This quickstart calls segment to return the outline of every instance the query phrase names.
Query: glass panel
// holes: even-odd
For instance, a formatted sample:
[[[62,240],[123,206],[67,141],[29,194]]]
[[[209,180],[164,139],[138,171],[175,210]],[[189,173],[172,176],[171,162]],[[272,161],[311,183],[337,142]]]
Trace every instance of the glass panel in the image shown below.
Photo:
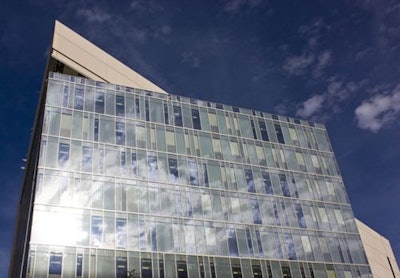
[[[116,116],[118,116],[123,117],[125,114],[125,100],[123,96],[117,95],[116,98]]]
[[[221,179],[221,174],[219,165],[214,163],[210,161],[208,164],[207,168],[207,172],[208,174],[210,187],[215,188],[222,188]]]
[[[126,219],[120,218],[116,218],[116,247],[119,248],[126,248],[127,244],[127,223]]]
[[[212,142],[209,134],[204,133],[200,133],[199,135],[201,152],[201,156],[205,158],[212,158],[214,157],[213,148]]]
[[[192,120],[193,128],[196,129],[201,130],[201,126],[200,119],[199,111],[196,109],[192,109]]]
[[[174,122],[176,126],[178,126],[182,127],[183,125],[183,120],[182,116],[181,107],[177,106],[173,106],[174,114]]]
[[[250,138],[254,139],[250,121],[248,117],[241,115],[239,117],[239,121],[240,129],[242,137]]]
[[[218,278],[229,278],[233,277],[231,271],[230,262],[229,264],[229,259],[225,258],[215,258],[215,271]]]
[[[104,92],[96,92],[95,110],[96,113],[104,113],[104,109],[105,97]]]
[[[50,79],[48,84],[46,100],[46,104],[57,106],[61,107],[63,104],[63,96],[64,89],[63,82],[57,81]],[[66,86],[65,89],[68,90],[68,86]],[[65,95],[68,96],[68,94]]]
[[[162,100],[158,99],[152,98],[150,102],[150,112],[151,116],[150,119],[152,122],[163,123],[164,123],[162,104]]]
[[[52,253],[54,252],[50,253],[49,268],[49,274],[61,275],[62,269],[62,262],[63,256],[62,258],[62,253]]]
[[[116,278],[126,278],[127,276],[127,259],[128,258],[124,257],[117,256],[116,259]]]

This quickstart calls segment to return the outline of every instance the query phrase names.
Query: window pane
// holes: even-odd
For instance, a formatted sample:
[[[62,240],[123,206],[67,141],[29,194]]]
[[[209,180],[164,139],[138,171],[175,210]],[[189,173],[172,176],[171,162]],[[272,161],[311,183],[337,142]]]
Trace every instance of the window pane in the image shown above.
[[[200,118],[199,111],[196,109],[192,109],[192,120],[193,128],[196,129],[201,130]]]
[[[118,116],[123,117],[125,114],[125,100],[123,96],[118,96],[117,94],[116,99],[116,116]]]
[[[104,107],[105,97],[103,92],[96,92],[96,97],[95,108],[95,112],[98,113],[104,113]]]
[[[61,275],[62,269],[62,253],[51,253],[50,255],[49,270],[49,274],[52,274]]]

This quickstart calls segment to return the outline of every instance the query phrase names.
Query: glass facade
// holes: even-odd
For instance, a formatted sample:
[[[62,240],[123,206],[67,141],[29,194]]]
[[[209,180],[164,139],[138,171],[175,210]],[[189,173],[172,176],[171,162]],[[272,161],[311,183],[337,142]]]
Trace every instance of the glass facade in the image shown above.
[[[114,85],[56,73],[49,74],[39,154],[27,272],[27,277],[271,277],[370,277],[370,272],[352,212],[326,131],[323,125],[241,108],[172,95],[162,94]]]

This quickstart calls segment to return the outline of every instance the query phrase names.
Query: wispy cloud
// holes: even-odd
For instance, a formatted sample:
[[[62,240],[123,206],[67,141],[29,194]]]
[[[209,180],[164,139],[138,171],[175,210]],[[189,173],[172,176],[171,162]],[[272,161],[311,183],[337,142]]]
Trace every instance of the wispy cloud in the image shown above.
[[[223,6],[223,11],[234,14],[244,9],[247,9],[257,7],[264,3],[267,3],[267,1],[263,0],[225,0]]]
[[[366,85],[367,81],[365,80],[358,82],[344,82],[336,77],[331,77],[328,82],[326,88],[323,93],[313,95],[309,98],[303,102],[297,104],[297,108],[296,115],[297,116],[318,121],[324,121],[330,118],[334,114],[342,112],[345,105],[346,101],[351,97],[358,91]]]
[[[290,75],[298,76],[306,74],[310,74],[314,78],[318,78],[322,76],[325,70],[333,61],[332,53],[330,50],[326,49],[322,51],[311,51],[308,47],[303,54],[298,56],[293,56],[286,58],[282,68]]]
[[[303,102],[303,103],[299,109],[297,110],[296,115],[305,118],[307,118],[321,110],[323,102],[325,101],[326,97],[325,95],[315,95],[310,98]]]
[[[331,51],[327,50],[326,50],[319,53],[318,58],[318,62],[317,63],[312,70],[312,75],[315,79],[316,78],[320,77],[323,73],[325,68],[332,63],[333,59],[332,60],[332,55]]]
[[[156,1],[149,1],[138,0],[127,3],[123,1],[117,5],[108,5],[103,3],[95,4],[92,2],[77,3],[73,4],[63,11],[61,18],[76,18],[77,22],[83,22],[76,30],[85,37],[106,50],[112,49],[111,54],[118,59],[123,60],[126,64],[161,86],[166,87],[168,86],[163,74],[156,69],[155,66],[149,63],[144,56],[142,48],[151,40],[153,44],[166,44],[170,43],[173,29],[169,23],[172,15],[163,13],[164,7]],[[155,19],[149,21],[149,18]]]
[[[89,8],[81,8],[77,10],[77,14],[78,16],[83,18],[87,21],[91,23],[102,23],[110,20],[112,15],[107,12],[96,7],[91,7]]]
[[[355,113],[357,124],[359,128],[369,130],[373,132],[377,132],[383,128],[389,126],[395,122],[399,118],[400,112],[400,84],[390,92],[383,93],[375,95],[367,100],[363,101],[360,106],[355,109]]]
[[[194,68],[198,68],[200,65],[200,58],[197,56],[192,52],[184,52],[182,55],[182,61],[183,63],[187,63],[193,67]]]
[[[159,4],[159,2],[152,0],[135,0],[130,3],[130,9],[136,12],[143,13],[153,13],[155,12],[164,10],[163,6]]]
[[[283,69],[292,75],[300,75],[304,73],[305,69],[309,67],[314,61],[316,57],[312,54],[301,54],[303,55],[288,57],[283,65]]]
[[[326,67],[333,63],[333,56],[331,50],[320,47],[320,41],[321,33],[330,29],[330,26],[325,24],[323,18],[319,18],[310,24],[300,26],[298,32],[299,35],[304,42],[304,46],[301,55],[293,55],[286,58],[282,67],[289,75],[299,76],[300,75],[310,74],[312,78],[318,78],[322,76]]]
[[[360,0],[355,2],[362,8],[368,11],[372,16],[370,16],[371,24],[375,25],[374,26],[374,33],[371,38],[375,43],[378,51],[386,56],[390,54],[391,51],[400,47],[399,38],[400,40],[400,4],[398,1],[386,0],[376,1],[364,0]],[[399,56],[395,52],[394,55]]]

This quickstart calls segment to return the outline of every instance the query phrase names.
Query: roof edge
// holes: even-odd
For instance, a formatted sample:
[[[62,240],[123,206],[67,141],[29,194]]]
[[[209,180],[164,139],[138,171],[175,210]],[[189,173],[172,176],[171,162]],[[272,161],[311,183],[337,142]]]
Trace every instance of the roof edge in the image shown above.
[[[57,20],[56,19],[55,24],[51,53],[51,57],[61,62],[89,79],[147,90],[167,94],[167,92],[121,62],[89,41],[72,30]]]

